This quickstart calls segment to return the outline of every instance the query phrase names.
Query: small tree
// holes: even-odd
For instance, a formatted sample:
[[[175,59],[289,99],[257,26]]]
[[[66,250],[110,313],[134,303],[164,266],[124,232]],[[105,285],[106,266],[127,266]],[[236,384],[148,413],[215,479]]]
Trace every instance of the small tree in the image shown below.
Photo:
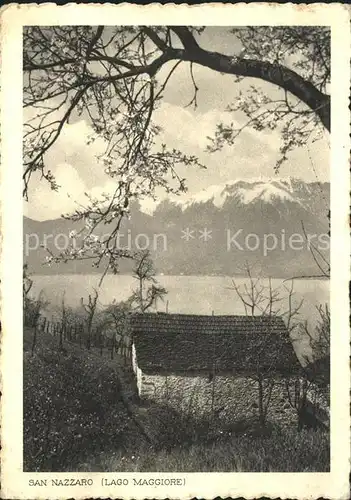
[[[27,303],[29,299],[29,295],[30,291],[31,290],[33,285],[33,281],[30,276],[29,273],[28,269],[28,265],[26,262],[23,266],[23,305],[25,309]]]
[[[37,335],[39,327],[42,310],[47,306],[48,302],[44,300],[44,296],[43,291],[40,291],[39,295],[37,299],[29,299],[27,306],[27,326],[31,326],[33,328],[33,332],[32,347],[31,352],[33,356],[37,340]],[[28,322],[28,317],[30,318]]]
[[[130,336],[128,325],[128,318],[131,312],[131,300],[129,299],[128,301],[116,303],[115,301],[106,308],[104,312],[105,316],[107,317],[106,324],[110,324],[111,319],[114,327],[114,331],[113,338],[111,344],[111,358],[113,358],[113,351],[117,352],[121,351],[121,355],[125,357],[128,340]]]
[[[254,277],[248,264],[246,264],[245,273],[249,281],[240,287],[233,278],[231,288],[236,292],[244,307],[246,316],[255,316],[259,315],[273,318],[277,316],[284,318],[289,337],[297,325],[295,319],[298,315],[303,303],[303,299],[295,305],[293,299],[294,293],[293,282],[292,280],[290,288],[284,285],[285,292],[287,293],[287,309],[283,310],[281,304],[285,297],[281,293],[281,289],[277,288],[273,288],[271,279],[268,280],[268,285],[262,283],[260,277]],[[275,384],[274,369],[274,365],[262,368],[260,360],[264,351],[270,348],[270,341],[269,334],[252,339],[256,343],[250,351],[254,353],[250,364],[255,368],[249,377],[257,387],[259,420],[261,427],[265,426],[273,389]],[[287,337],[284,341],[290,341]]]
[[[325,421],[328,418],[326,410],[329,403],[325,393],[325,387],[320,385],[318,381],[318,371],[317,374],[314,366],[311,367],[307,366],[302,376],[291,380],[286,380],[286,390],[290,406],[296,411],[297,419],[297,426],[299,431],[304,427],[316,428],[326,426]]]
[[[86,317],[85,319],[87,331],[87,347],[89,351],[91,347],[92,336],[93,320],[96,312],[98,300],[98,291],[94,288],[93,294],[88,294],[88,300],[85,304],[83,296],[81,299],[81,303],[82,307],[86,313]]]
[[[156,305],[159,299],[163,300],[164,297],[167,293],[166,289],[158,283],[155,277],[156,273],[152,259],[148,250],[139,253],[136,257],[136,263],[133,272],[133,277],[138,281],[138,288],[133,293],[131,299],[132,303],[136,304],[135,308],[141,312],[145,312]]]
[[[167,292],[165,288],[159,285],[155,277],[156,271],[149,251],[141,251],[135,257],[136,262],[133,271],[133,276],[137,281],[137,287],[127,301],[117,303],[115,301],[106,308],[104,312],[106,319],[106,325],[112,321],[114,328],[114,334],[111,340],[111,358],[113,358],[113,352],[120,352],[127,362],[126,351],[130,346],[130,332],[128,326],[128,316],[134,312],[145,312],[156,305],[158,300],[163,298]]]
[[[99,322],[96,328],[96,337],[100,351],[100,354],[102,357],[104,345],[104,329],[105,325],[103,322]]]
[[[41,309],[44,304],[42,300],[43,293],[41,291],[37,300],[30,294],[33,286],[33,281],[29,274],[28,265],[24,263],[23,268],[23,302],[24,324],[30,327],[35,327],[39,320],[40,314]]]
[[[317,418],[316,413],[320,402],[322,402],[322,406],[328,406],[329,402],[330,364],[329,360],[330,352],[330,311],[328,305],[317,305],[317,310],[319,314],[319,318],[312,334],[307,321],[303,324],[303,330],[309,339],[310,345],[312,349],[312,359],[306,356],[303,376],[295,380],[292,385],[290,381],[286,381],[286,386],[289,403],[296,411],[298,418],[298,429],[301,430],[305,425],[313,427],[323,425]]]
[[[308,325],[306,321],[305,326],[305,331],[309,339],[310,343],[313,353],[313,358],[317,359],[330,356],[330,310],[328,304],[319,304],[316,308],[318,312],[319,316],[317,323],[315,328],[314,335],[311,334]]]
[[[33,281],[30,277],[27,264],[23,264],[23,307],[24,325],[33,329],[32,347],[31,349],[32,355],[33,355],[36,344],[39,325],[42,311],[48,304],[48,302],[44,300],[44,294],[42,289],[36,299],[30,295],[33,285]]]

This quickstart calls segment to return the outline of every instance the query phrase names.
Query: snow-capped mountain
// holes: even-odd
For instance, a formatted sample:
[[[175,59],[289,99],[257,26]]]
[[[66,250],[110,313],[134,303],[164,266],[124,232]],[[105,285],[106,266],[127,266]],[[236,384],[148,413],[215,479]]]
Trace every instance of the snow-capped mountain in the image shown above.
[[[215,207],[222,208],[225,203],[228,199],[235,200],[238,205],[245,205],[261,201],[272,204],[287,201],[300,204],[304,209],[311,209],[311,196],[313,202],[318,197],[318,204],[324,201],[325,205],[329,205],[329,184],[316,182],[310,183],[306,183],[299,179],[293,177],[281,178],[276,177],[270,178],[264,178],[262,177],[245,180],[240,179],[217,185],[213,185],[194,194],[187,199],[181,198],[174,198],[170,201],[178,206],[184,211],[192,205],[212,202]],[[151,213],[156,210],[157,206],[156,204]]]
[[[191,196],[160,201],[151,213],[145,210],[143,202],[134,204],[131,208],[131,219],[124,221],[121,231],[130,238],[121,239],[122,245],[144,245],[146,240],[154,258],[158,271],[167,274],[218,274],[233,275],[240,272],[246,262],[259,268],[262,273],[273,277],[318,274],[318,269],[307,245],[305,232],[313,236],[313,241],[328,259],[329,197],[329,183],[307,183],[295,178],[275,178],[269,179],[236,180],[225,184],[212,186]],[[89,273],[94,272],[89,262],[69,262],[63,265],[42,268],[39,262],[46,258],[38,251],[28,253],[26,259],[34,272],[55,273],[82,272]],[[63,220],[38,222],[24,219],[24,233],[64,233],[76,228],[78,224]],[[131,265],[130,261],[121,262],[121,272],[129,272]],[[102,228],[101,233],[107,233],[106,228]]]

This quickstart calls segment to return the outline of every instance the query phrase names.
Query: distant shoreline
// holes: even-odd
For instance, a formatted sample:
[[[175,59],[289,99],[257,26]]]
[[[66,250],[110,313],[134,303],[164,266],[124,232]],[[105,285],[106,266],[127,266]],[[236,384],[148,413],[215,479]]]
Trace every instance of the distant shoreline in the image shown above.
[[[156,276],[157,278],[170,277],[175,277],[190,278],[194,277],[199,278],[226,278],[230,279],[237,278],[247,278],[247,275],[243,274],[223,275],[225,274],[165,274],[157,274]],[[284,280],[288,281],[293,279],[311,281],[311,280],[330,281],[330,278],[326,277],[315,277],[311,276],[305,277],[293,276],[295,277],[277,276],[255,276],[255,278]],[[66,277],[77,276],[98,276],[103,273],[91,272],[93,273],[66,273],[50,274],[31,273],[31,277],[35,278],[36,277],[61,277],[68,276]],[[126,277],[124,276],[132,277],[132,274],[120,273],[116,275],[110,273],[106,275],[106,277],[111,276],[116,277],[121,276]]]

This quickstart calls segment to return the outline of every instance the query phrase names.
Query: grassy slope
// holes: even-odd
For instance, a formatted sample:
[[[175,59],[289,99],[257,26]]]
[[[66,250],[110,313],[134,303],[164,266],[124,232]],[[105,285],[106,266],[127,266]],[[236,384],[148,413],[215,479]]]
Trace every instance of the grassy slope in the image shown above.
[[[89,352],[74,345],[65,343],[65,351],[61,352],[57,349],[58,339],[48,336],[40,337],[32,357],[30,353],[32,330],[25,330],[24,347],[24,454],[25,470],[69,470],[99,451],[112,452],[116,449],[125,449],[126,443],[133,442],[133,436],[137,437],[137,432],[122,402],[118,381],[118,363],[106,357],[100,358],[96,351]]]
[[[33,357],[31,351],[32,330],[24,329],[24,462],[26,471],[249,471],[328,471],[329,457],[328,435],[318,432],[303,432],[298,434],[294,429],[287,431],[272,429],[268,436],[255,437],[248,432],[241,436],[219,434],[210,438],[208,432],[194,440],[194,434],[190,434],[193,440],[184,445],[180,418],[159,407],[139,408],[151,433],[158,437],[151,449],[123,404],[119,382],[121,367],[118,360],[110,360],[107,354],[102,359],[97,351],[90,351],[66,343],[64,353],[57,350],[58,339],[40,334]]]

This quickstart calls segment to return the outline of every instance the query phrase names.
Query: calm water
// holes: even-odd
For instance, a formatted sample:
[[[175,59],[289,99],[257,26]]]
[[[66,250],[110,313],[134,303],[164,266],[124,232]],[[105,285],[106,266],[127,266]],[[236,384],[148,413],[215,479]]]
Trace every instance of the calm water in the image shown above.
[[[207,314],[236,314],[245,314],[243,306],[237,296],[235,291],[230,289],[232,285],[232,278],[221,276],[157,276],[158,281],[167,289],[168,293],[164,302],[158,302],[157,311],[165,311],[167,300],[169,313],[184,313]],[[39,275],[34,277],[33,294],[36,295],[42,290],[52,306],[60,305],[64,291],[66,303],[73,307],[79,306],[80,298],[87,295],[93,288],[98,286],[99,275],[61,275],[47,276]],[[314,321],[316,317],[315,306],[320,303],[324,304],[329,301],[329,280],[294,280],[294,299],[295,303],[305,300],[299,314],[301,319]],[[107,275],[99,291],[99,300],[103,306],[111,303],[113,299],[120,301],[128,298],[137,284],[131,275]],[[279,287],[284,297],[288,294],[283,286],[289,287],[291,282],[275,278],[272,282],[273,289]],[[243,286],[249,282],[245,277],[234,278],[239,286]],[[269,281],[262,280],[263,285]],[[282,310],[286,310],[281,302]]]

